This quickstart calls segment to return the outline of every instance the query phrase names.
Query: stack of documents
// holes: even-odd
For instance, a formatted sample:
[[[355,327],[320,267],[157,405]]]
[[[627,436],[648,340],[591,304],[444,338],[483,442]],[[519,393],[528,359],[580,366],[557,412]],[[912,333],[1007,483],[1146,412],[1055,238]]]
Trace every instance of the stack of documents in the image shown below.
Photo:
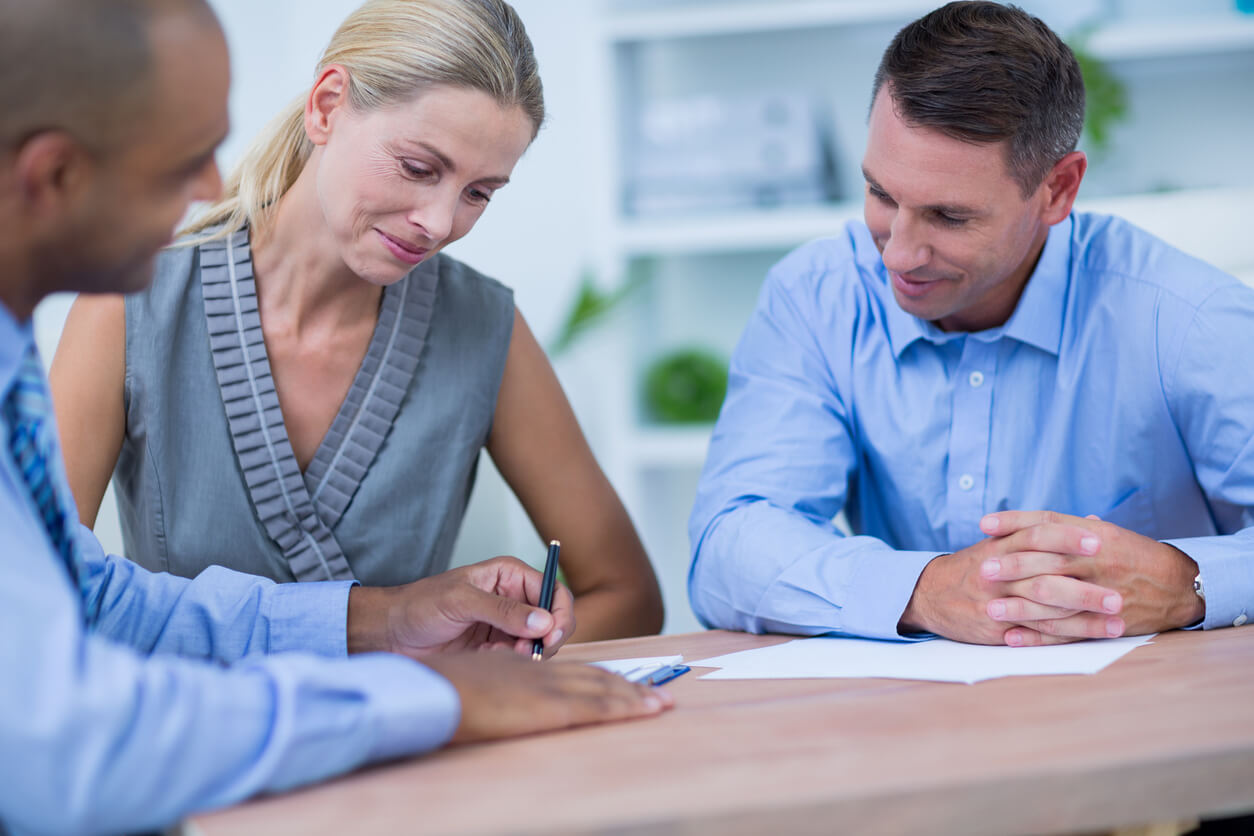
[[[618,674],[633,682],[651,685],[660,685],[689,671],[690,667],[682,663],[682,655],[656,657],[644,657],[597,662],[592,663],[593,665]]]

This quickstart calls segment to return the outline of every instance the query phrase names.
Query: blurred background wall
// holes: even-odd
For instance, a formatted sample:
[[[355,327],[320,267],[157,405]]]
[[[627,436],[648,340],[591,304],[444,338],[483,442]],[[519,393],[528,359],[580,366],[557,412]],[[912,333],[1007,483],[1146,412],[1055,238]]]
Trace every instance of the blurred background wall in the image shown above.
[[[550,121],[474,231],[449,252],[515,288],[518,306],[547,347],[598,456],[632,512],[663,582],[669,632],[697,629],[683,592],[689,554],[685,524],[705,448],[722,368],[748,316],[765,270],[789,249],[860,215],[862,150],[870,81],[881,50],[899,27],[934,5],[911,0],[514,0],[536,46],[545,86]],[[1087,207],[1117,211],[1183,248],[1254,282],[1254,144],[1254,16],[1237,10],[1247,0],[1041,0],[1021,3],[1068,37],[1085,58],[1096,130],[1084,138],[1092,165],[1080,198]],[[233,59],[232,131],[218,158],[226,170],[273,113],[310,84],[317,55],[356,0],[211,0],[226,29]],[[534,531],[485,456],[456,562],[510,553],[538,563],[544,553]],[[51,357],[69,299],[53,298],[37,311],[37,333],[46,358]],[[115,511],[108,496],[96,530],[111,550],[121,550]]]

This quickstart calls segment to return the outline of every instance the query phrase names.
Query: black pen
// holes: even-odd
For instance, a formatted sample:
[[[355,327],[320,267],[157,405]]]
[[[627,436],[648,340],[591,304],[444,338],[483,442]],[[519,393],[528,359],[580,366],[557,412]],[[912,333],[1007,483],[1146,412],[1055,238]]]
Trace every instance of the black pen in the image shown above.
[[[540,595],[539,607],[551,613],[557,575],[560,546],[560,541],[552,540],[549,544],[544,570]],[[542,639],[535,639],[533,643],[533,660],[540,661],[543,657],[544,646]]]

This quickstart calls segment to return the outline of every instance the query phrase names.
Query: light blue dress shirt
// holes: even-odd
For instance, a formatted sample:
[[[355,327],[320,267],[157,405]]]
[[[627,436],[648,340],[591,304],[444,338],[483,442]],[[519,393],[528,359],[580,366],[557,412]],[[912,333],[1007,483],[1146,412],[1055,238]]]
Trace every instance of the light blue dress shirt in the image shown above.
[[[0,697],[0,829],[16,833],[116,832],[162,826],[189,812],[232,803],[261,791],[283,790],[348,770],[368,762],[431,749],[447,741],[459,722],[457,692],[446,680],[410,659],[383,653],[346,657],[347,583],[284,585],[214,567],[192,580],[148,572],[121,558],[106,556],[89,530],[80,527],[79,545],[91,574],[90,595],[100,598],[99,616],[88,630],[83,621],[83,597],[52,544],[5,443],[0,444]],[[6,394],[32,338],[30,323],[19,324],[0,304],[0,399]],[[0,439],[8,439],[8,428],[0,417]]]
[[[1090,514],[1177,547],[1198,562],[1206,591],[1205,628],[1243,624],[1254,604],[1254,289],[1117,218],[1076,213],[1053,228],[1014,314],[1002,327],[974,333],[947,333],[900,310],[866,225],[851,222],[839,236],[804,245],[773,268],[731,362],[728,396],[717,423],[689,525],[693,556],[688,588],[695,612],[707,625],[742,630],[893,638],[920,574],[930,560],[980,541],[980,517],[993,511],[1047,509],[1080,516]],[[845,536],[830,522],[843,509],[855,536]]]

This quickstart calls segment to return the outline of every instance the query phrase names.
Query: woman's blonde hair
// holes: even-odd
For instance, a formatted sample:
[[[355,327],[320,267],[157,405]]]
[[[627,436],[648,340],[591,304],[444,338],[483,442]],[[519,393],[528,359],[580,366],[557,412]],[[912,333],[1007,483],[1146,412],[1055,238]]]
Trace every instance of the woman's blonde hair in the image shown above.
[[[519,106],[533,123],[533,139],[544,120],[543,92],[532,45],[515,10],[505,0],[369,0],[347,18],[333,36],[319,62],[316,79],[328,65],[339,64],[349,72],[349,104],[361,113],[406,102],[430,87],[444,85],[484,92],[504,106]],[[257,136],[225,184],[223,198],[208,207],[180,232],[180,237],[208,233],[185,243],[197,243],[225,236],[247,225],[255,231],[265,229],[280,198],[293,186],[314,148],[304,131],[304,95],[287,106]]]

